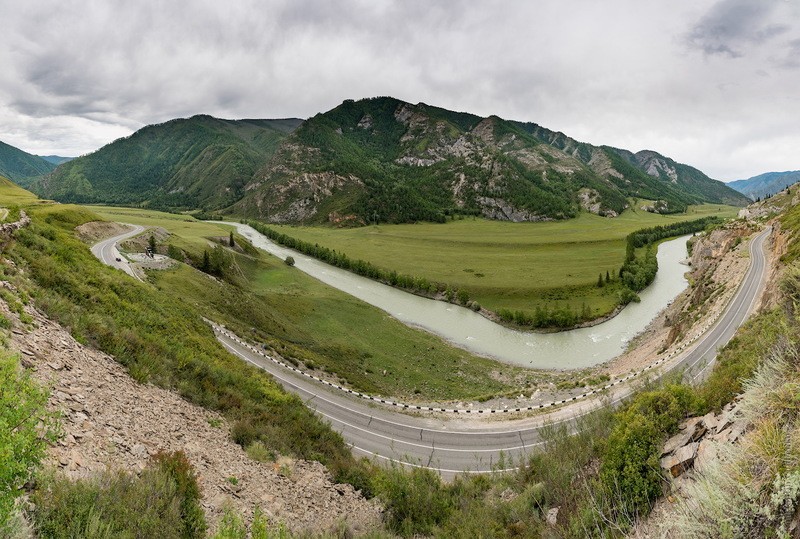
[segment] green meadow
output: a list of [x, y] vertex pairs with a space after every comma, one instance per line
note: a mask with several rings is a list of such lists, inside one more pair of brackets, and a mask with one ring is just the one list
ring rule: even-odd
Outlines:
[[[418, 329], [409, 328], [382, 311], [320, 282], [277, 258], [257, 250], [248, 249], [235, 254], [230, 279], [214, 279], [183, 263], [174, 269], [150, 272], [148, 278], [163, 292], [196, 306], [209, 317], [221, 321], [242, 334], [266, 343], [286, 357], [308, 367], [331, 372], [353, 387], [366, 392], [409, 398], [445, 400], [487, 397], [512, 391], [516, 384], [499, 381], [487, 374], [493, 371], [503, 372], [503, 379], [534, 380], [536, 373], [482, 358], [451, 346], [438, 337]], [[167, 242], [197, 256], [210, 246], [209, 238], [228, 237], [230, 227], [196, 220], [191, 217], [148, 210], [112, 207], [86, 206], [104, 219], [166, 229], [171, 235]], [[243, 246], [245, 240], [237, 235], [237, 242]]]
[[467, 218], [442, 224], [426, 223], [395, 225], [378, 225], [346, 229], [269, 225], [274, 229], [287, 235], [341, 252], [351, 258], [364, 260], [384, 269], [447, 284], [452, 288], [466, 290], [471, 298], [492, 311], [507, 309], [530, 313], [538, 307], [568, 307], [580, 311], [586, 304], [595, 318], [607, 314], [617, 306], [619, 286], [597, 287], [598, 276], [607, 272], [613, 277], [625, 259], [625, 236], [638, 229], [696, 219], [707, 216], [734, 217], [738, 208], [720, 205], [691, 206], [685, 214], [661, 215], [631, 209], [614, 219], [583, 213], [575, 219], [537, 223], [514, 223]]

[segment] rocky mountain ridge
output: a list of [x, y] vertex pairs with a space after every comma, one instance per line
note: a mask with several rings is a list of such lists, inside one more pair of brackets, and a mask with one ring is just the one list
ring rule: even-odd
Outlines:
[[232, 207], [235, 212], [274, 222], [330, 222], [331, 216], [354, 215], [362, 222], [385, 221], [444, 220], [447, 215], [464, 213], [511, 221], [531, 221], [570, 218], [582, 210], [615, 217], [627, 207], [629, 197], [654, 200], [653, 210], [665, 213], [683, 211], [688, 204], [707, 202], [745, 204], [746, 198], [695, 170], [651, 151], [638, 154], [586, 144], [533, 124], [508, 121], [495, 116], [481, 117], [421, 104], [415, 105], [388, 97], [350, 101], [308, 120], [289, 136], [273, 159], [247, 184], [245, 197]]

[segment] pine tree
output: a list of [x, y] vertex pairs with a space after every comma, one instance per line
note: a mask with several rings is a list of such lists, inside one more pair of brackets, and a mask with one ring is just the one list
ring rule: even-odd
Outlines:
[[604, 283], [602, 273], [600, 273], [598, 278], [597, 287], [603, 287], [604, 285]]
[[606, 284], [610, 283], [610, 275], [608, 270], [606, 271], [605, 282]]
[[234, 247], [235, 245], [234, 236], [232, 231], [230, 231], [229, 236], [229, 245], [230, 247]]
[[200, 269], [204, 272], [208, 273], [210, 269], [210, 258], [208, 250], [204, 250], [203, 259]]

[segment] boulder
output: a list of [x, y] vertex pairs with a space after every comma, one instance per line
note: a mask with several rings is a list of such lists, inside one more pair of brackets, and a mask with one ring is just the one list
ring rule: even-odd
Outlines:
[[709, 413], [702, 417], [701, 421], [708, 431], [715, 432], [719, 425], [719, 421], [713, 412], [709, 412]]
[[557, 526], [557, 518], [560, 507], [553, 507], [547, 511], [546, 520], [549, 526]]
[[662, 450], [661, 457], [668, 455], [672, 453], [679, 448], [684, 446], [689, 443], [694, 432], [693, 430], [684, 430], [669, 439], [665, 444]]
[[698, 448], [700, 444], [697, 442], [693, 442], [676, 450], [672, 455], [662, 458], [660, 463], [662, 469], [669, 471], [672, 477], [677, 477], [690, 468], [691, 468], [696, 457]]
[[714, 443], [708, 440], [704, 440], [698, 445], [697, 452], [693, 465], [696, 472], [703, 474], [708, 470], [709, 464], [717, 458], [717, 448]]
[[727, 438], [728, 442], [732, 443], [738, 440], [745, 431], [747, 427], [746, 423], [743, 420], [738, 422], [734, 422], [730, 428], [729, 434]]

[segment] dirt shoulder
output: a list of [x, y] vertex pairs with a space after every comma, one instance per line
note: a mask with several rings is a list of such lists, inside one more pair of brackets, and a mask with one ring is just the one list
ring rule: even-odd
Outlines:
[[226, 505], [232, 506], [250, 520], [256, 507], [260, 507], [272, 521], [281, 521], [293, 532], [331, 530], [343, 523], [355, 532], [367, 530], [379, 525], [382, 509], [346, 484], [334, 484], [325, 466], [313, 461], [279, 459], [279, 463], [260, 463], [252, 460], [230, 438], [230, 427], [222, 416], [189, 403], [170, 391], [135, 382], [112, 357], [77, 343], [68, 332], [33, 309], [26, 308], [35, 321], [26, 328], [1, 300], [0, 311], [13, 322], [9, 346], [20, 351], [23, 364], [34, 371], [35, 378], [52, 389], [48, 407], [62, 414], [63, 437], [49, 452], [46, 463], [72, 478], [86, 477], [108, 468], [137, 472], [144, 467], [150, 456], [160, 451], [184, 450], [198, 474], [202, 493], [202, 502], [210, 524], [214, 529]]
[[130, 229], [126, 226], [116, 222], [98, 221], [92, 221], [79, 226], [75, 228], [76, 235], [82, 241], [86, 243], [92, 244], [107, 238], [109, 238], [126, 232]]

